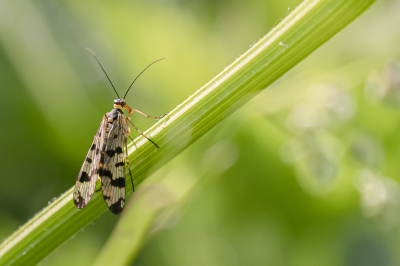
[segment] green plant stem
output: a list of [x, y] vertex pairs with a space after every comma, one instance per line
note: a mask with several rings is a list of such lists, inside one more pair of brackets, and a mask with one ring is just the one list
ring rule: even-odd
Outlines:
[[[374, 0], [306, 0], [292, 12], [265, 36], [212, 80], [200, 89], [146, 132], [161, 148], [157, 150], [154, 146], [143, 138], [137, 138], [128, 149], [134, 181], [136, 185], [175, 157], [195, 141], [273, 82], [279, 78], [356, 18], [375, 2]], [[41, 211], [0, 245], [0, 265], [33, 265], [40, 261], [65, 241], [97, 217], [107, 210], [100, 193], [96, 193], [87, 207], [81, 210], [76, 209], [72, 201], [72, 188], [58, 199]], [[142, 226], [141, 240], [149, 226]], [[127, 179], [127, 191], [131, 191], [130, 183]]]

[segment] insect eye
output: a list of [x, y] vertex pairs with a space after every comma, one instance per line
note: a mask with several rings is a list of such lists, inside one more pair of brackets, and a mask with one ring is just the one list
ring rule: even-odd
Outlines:
[[116, 99], [118, 100], [114, 100], [114, 104], [117, 105], [125, 106], [123, 105], [125, 105], [125, 101], [120, 99]]

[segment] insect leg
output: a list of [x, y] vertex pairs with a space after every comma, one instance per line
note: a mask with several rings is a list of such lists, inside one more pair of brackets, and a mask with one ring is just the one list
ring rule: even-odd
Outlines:
[[152, 143], [158, 148], [159, 148], [159, 146], [146, 136], [130, 121], [132, 120], [128, 120], [138, 133], [144, 137]]
[[132, 187], [133, 193], [134, 191], [134, 187], [132, 175], [129, 163], [128, 155], [127, 150], [127, 139], [125, 139], [125, 145], [126, 161], [127, 165], [128, 163], [128, 168], [131, 179]]
[[142, 112], [136, 109], [132, 109], [132, 112], [137, 112], [142, 115], [148, 118], [159, 119], [160, 119], [166, 116], [167, 114], [167, 113], [161, 116], [156, 117], [147, 115], [148, 114], [145, 114]]
[[[127, 126], [127, 129], [126, 136], [130, 138], [131, 141], [135, 140], [130, 136], [131, 130], [129, 126]], [[130, 119], [125, 119], [125, 122], [128, 120]]]
[[130, 108], [127, 104], [126, 106], [125, 104], [124, 109], [128, 111], [129, 114], [128, 119], [129, 120], [130, 120], [133, 113], [135, 109]]

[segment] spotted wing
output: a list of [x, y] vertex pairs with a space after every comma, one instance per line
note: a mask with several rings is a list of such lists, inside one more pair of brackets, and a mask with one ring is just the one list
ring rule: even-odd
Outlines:
[[104, 117], [95, 136], [92, 144], [90, 148], [80, 171], [76, 182], [74, 191], [73, 198], [75, 205], [79, 210], [86, 206], [91, 199], [93, 195], [98, 177], [99, 167], [101, 152], [102, 143], [104, 142], [103, 138], [105, 134], [105, 126], [108, 121]]
[[124, 115], [119, 114], [118, 118], [113, 123], [109, 131], [108, 137], [105, 144], [104, 163], [103, 169], [100, 172], [100, 177], [102, 185], [103, 198], [110, 211], [116, 214], [122, 213], [125, 203], [125, 165], [124, 161], [125, 157], [123, 149], [123, 145], [127, 139], [127, 127]]

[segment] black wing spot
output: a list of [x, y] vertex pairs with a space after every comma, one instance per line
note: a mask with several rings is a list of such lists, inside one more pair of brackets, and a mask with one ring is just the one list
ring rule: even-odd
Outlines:
[[79, 182], [83, 183], [84, 182], [89, 182], [90, 180], [90, 179], [87, 173], [83, 171], [82, 170], [79, 180]]
[[97, 147], [96, 151], [96, 155], [98, 155], [100, 151]]
[[119, 136], [117, 135], [118, 134], [114, 135], [114, 139], [115, 139]]
[[111, 150], [107, 150], [106, 153], [111, 159], [115, 154], [115, 151]]
[[94, 144], [91, 146], [91, 150], [94, 150], [96, 148], [96, 144]]
[[88, 163], [92, 163], [92, 159], [88, 157], [87, 156], [86, 160]]
[[123, 162], [119, 162], [115, 164], [115, 168], [116, 167], [124, 166], [125, 163]]
[[123, 209], [124, 203], [125, 202], [123, 198], [118, 198], [120, 199], [109, 207], [109, 208], [112, 213], [117, 214], [121, 213]]
[[112, 179], [112, 175], [111, 171], [107, 170], [103, 170], [101, 173], [101, 176], [104, 176], [109, 178]]
[[74, 194], [74, 201], [75, 205], [77, 208], [82, 209], [84, 207], [83, 204], [83, 200], [84, 200], [79, 191], [75, 191]]
[[119, 154], [123, 153], [123, 151], [121, 147], [118, 147], [115, 149], [115, 153]]
[[120, 188], [124, 188], [125, 186], [125, 178], [122, 177], [115, 180], [112, 180], [110, 184], [111, 186]]

